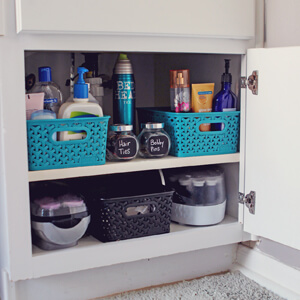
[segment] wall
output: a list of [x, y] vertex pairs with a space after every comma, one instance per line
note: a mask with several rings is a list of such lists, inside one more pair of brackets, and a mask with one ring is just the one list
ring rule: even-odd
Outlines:
[[266, 47], [299, 46], [300, 44], [300, 21], [299, 17], [300, 11], [300, 0], [265, 0], [266, 12], [266, 27], [265, 34], [266, 38], [265, 45]]
[[[265, 48], [277, 47], [298, 46], [300, 45], [300, 21], [299, 17], [300, 11], [300, 0], [265, 0]], [[274, 242], [267, 239], [261, 239], [260, 243], [254, 248], [265, 253], [290, 266], [300, 269], [300, 251]]]

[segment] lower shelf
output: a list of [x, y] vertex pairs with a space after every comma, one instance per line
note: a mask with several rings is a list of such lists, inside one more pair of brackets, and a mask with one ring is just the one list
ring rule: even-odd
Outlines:
[[98, 175], [141, 171], [148, 170], [172, 168], [191, 166], [208, 165], [214, 164], [231, 163], [240, 162], [240, 153], [234, 153], [232, 154], [214, 155], [190, 157], [179, 157], [169, 156], [157, 159], [147, 159], [139, 158], [125, 162], [124, 161], [118, 162], [107, 162], [103, 165], [97, 166], [71, 168], [37, 171], [29, 171], [28, 175], [29, 179], [29, 182], [69, 178]]
[[44, 251], [34, 246], [33, 245], [32, 267], [32, 278], [36, 278], [46, 276], [96, 268], [116, 264], [135, 261], [197, 250], [235, 243], [242, 241], [242, 225], [234, 217], [226, 216], [224, 220], [218, 225], [203, 227], [199, 227], [185, 226], [171, 223], [171, 233], [121, 241], [102, 243], [90, 236], [81, 239], [77, 246], [67, 249], [52, 251]]

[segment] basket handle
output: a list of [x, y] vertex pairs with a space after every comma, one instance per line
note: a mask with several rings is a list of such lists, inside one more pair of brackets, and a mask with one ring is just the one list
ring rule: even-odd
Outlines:
[[124, 213], [125, 217], [129, 218], [130, 217], [136, 217], [152, 215], [157, 212], [157, 204], [154, 202], [147, 202], [145, 203], [140, 203], [133, 205], [129, 205], [125, 207], [125, 211]]
[[[86, 142], [86, 139], [89, 139], [91, 135], [91, 133], [90, 129], [84, 126], [80, 126], [76, 127], [70, 127], [56, 128], [49, 132], [49, 140], [52, 144], [57, 145], [73, 143], [82, 143]], [[83, 131], [87, 133], [87, 136], [83, 139], [74, 140], [68, 141], [58, 141], [53, 139], [53, 136], [59, 132], [65, 132], [63, 131], [67, 131], [78, 132]]]
[[[198, 122], [197, 122], [196, 126], [196, 130], [199, 134], [203, 134], [207, 135], [208, 134], [212, 135], [212, 134], [216, 135], [217, 134], [221, 134], [226, 130], [228, 126], [228, 122], [226, 120], [222, 119], [220, 120], [202, 120]], [[200, 125], [205, 124], [212, 124], [215, 123], [224, 124], [224, 128], [222, 130], [218, 131], [201, 131], [200, 129]]]

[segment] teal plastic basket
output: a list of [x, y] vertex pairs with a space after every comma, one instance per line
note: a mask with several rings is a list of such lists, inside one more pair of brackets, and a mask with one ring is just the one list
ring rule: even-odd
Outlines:
[[[27, 121], [27, 131], [28, 153], [29, 170], [38, 170], [55, 169], [106, 164], [105, 163], [107, 132], [109, 116], [102, 117], [80, 118], [45, 120], [31, 120]], [[57, 132], [61, 131], [85, 131], [87, 134], [86, 139], [69, 141], [58, 141], [54, 140]]]
[[[171, 138], [171, 144], [170, 155], [181, 157], [221, 154], [226, 154], [238, 152], [239, 142], [239, 134], [240, 112], [238, 111], [227, 112], [197, 113], [180, 113], [170, 112], [168, 108], [138, 108], [138, 117], [139, 123], [154, 122], [161, 122], [165, 124], [164, 128]], [[206, 123], [222, 123], [225, 125], [223, 131], [200, 131], [199, 126]]]

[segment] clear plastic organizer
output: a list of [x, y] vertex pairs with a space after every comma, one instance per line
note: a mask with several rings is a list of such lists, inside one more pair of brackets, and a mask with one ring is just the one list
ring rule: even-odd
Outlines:
[[[168, 108], [138, 108], [138, 119], [140, 124], [148, 122], [161, 122], [165, 124], [164, 130], [170, 135], [171, 141], [171, 146], [170, 155], [181, 157], [235, 153], [239, 151], [239, 137], [240, 111], [203, 113], [180, 113], [170, 112]], [[200, 124], [224, 123], [224, 129], [220, 131], [200, 131]]]
[[[27, 120], [28, 161], [30, 171], [36, 170], [57, 169], [84, 166], [101, 165], [105, 163], [107, 132], [109, 116], [98, 117], [44, 120]], [[84, 139], [67, 141], [57, 141], [56, 137], [60, 131], [72, 131], [76, 132], [85, 131], [87, 135]]]

